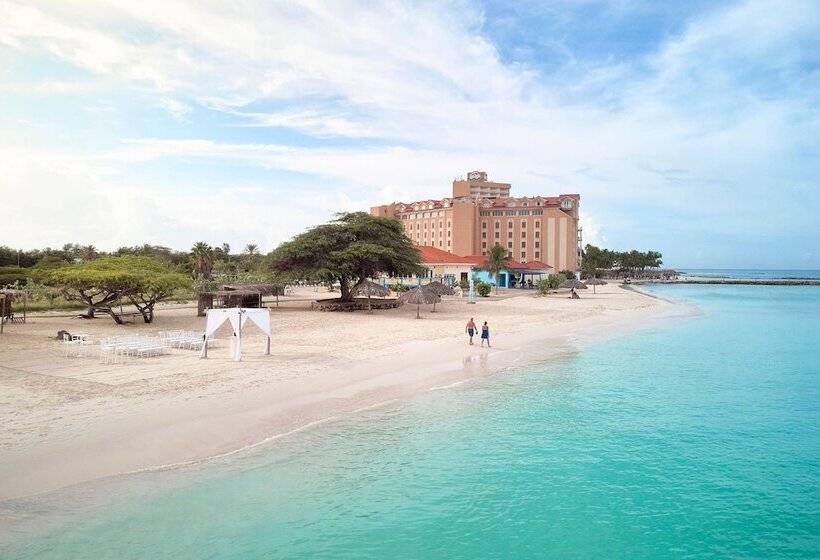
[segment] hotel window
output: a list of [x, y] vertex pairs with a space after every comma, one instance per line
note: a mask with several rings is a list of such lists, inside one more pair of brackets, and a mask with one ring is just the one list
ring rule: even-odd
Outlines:
[[498, 239], [500, 238], [500, 233], [499, 231], [495, 231], [495, 238]]
[[439, 245], [440, 248], [443, 244], [443, 243], [440, 239], [438, 243]]
[[482, 233], [482, 238], [486, 239], [487, 236], [487, 232], [485, 231], [483, 232]]
[[535, 237], [538, 238], [540, 237], [540, 231], [535, 231], [534, 234]]
[[508, 231], [508, 239], [512, 239], [513, 235], [513, 232], [512, 231]]
[[500, 229], [500, 223], [499, 221], [495, 221], [495, 229]]
[[442, 228], [443, 226], [443, 222], [441, 221], [439, 221], [439, 228]]
[[451, 237], [451, 231], [449, 230], [448, 229], [447, 234], [448, 238]]
[[423, 226], [426, 231], [427, 228], [427, 224], [428, 223], [424, 222]]
[[540, 248], [540, 243], [539, 241], [535, 241], [534, 244], [535, 248]]
[[526, 238], [526, 231], [522, 231], [521, 234], [521, 236], [522, 238]]
[[513, 227], [513, 223], [512, 221], [508, 221], [508, 227], [507, 225], [508, 229], [514, 228]]
[[526, 248], [526, 242], [522, 241], [521, 244], [521, 248], [524, 249]]
[[419, 230], [420, 228], [420, 224], [417, 223], [416, 226], [416, 230]]
[[512, 250], [513, 246], [512, 242], [509, 242], [508, 245], [508, 249], [511, 250]]
[[486, 242], [482, 242], [482, 248], [486, 249], [487, 245], [487, 243]]
[[540, 228], [540, 220], [536, 220], [534, 224], [536, 229], [539, 228]]
[[537, 250], [534, 254], [535, 259], [539, 259], [540, 257], [540, 252], [538, 251]]
[[526, 260], [526, 254], [525, 252], [521, 252], [521, 260], [524, 261]]
[[482, 221], [482, 229], [487, 229], [487, 223], [486, 221]]
[[448, 221], [447, 223], [447, 227], [450, 228], [451, 226], [451, 221]]
[[522, 221], [521, 223], [521, 227], [522, 229], [527, 227], [526, 226], [527, 222], [526, 221]]
[[451, 241], [448, 240], [447, 243], [448, 249], [451, 245]]

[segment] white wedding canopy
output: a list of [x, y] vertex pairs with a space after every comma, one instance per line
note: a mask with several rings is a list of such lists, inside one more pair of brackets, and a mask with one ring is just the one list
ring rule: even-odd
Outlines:
[[207, 340], [221, 325], [227, 321], [231, 324], [235, 341], [233, 351], [233, 361], [241, 361], [241, 349], [242, 329], [248, 320], [252, 321], [263, 333], [267, 335], [266, 355], [270, 355], [270, 339], [271, 335], [269, 310], [265, 308], [222, 308], [220, 309], [208, 309], [206, 326], [200, 358], [207, 358]]

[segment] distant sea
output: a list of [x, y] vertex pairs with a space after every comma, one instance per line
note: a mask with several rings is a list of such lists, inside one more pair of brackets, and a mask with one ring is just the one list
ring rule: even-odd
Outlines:
[[709, 269], [687, 268], [676, 268], [677, 271], [688, 275], [706, 277], [721, 278], [744, 279], [820, 279], [820, 270], [789, 269], [785, 270], [769, 269]]
[[[197, 468], [145, 474], [76, 489], [63, 500], [63, 511], [38, 527], [23, 527], [0, 547], [0, 559], [122, 560], [155, 558], [192, 559], [520, 559], [524, 558], [729, 559], [820, 558], [820, 286], [657, 285], [645, 287], [656, 295], [696, 306], [699, 313], [567, 354], [536, 367], [509, 371], [357, 414], [296, 435], [253, 455], [211, 462]], [[29, 506], [34, 513], [48, 508], [40, 499]], [[17, 506], [11, 510], [24, 517], [29, 509]]]

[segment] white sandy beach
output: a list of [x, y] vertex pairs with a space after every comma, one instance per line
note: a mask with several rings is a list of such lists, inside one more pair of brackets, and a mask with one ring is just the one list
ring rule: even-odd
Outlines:
[[[423, 320], [415, 320], [415, 306], [369, 314], [310, 312], [307, 301], [287, 301], [271, 312], [274, 337], [271, 356], [263, 356], [264, 340], [249, 329], [242, 363], [230, 362], [228, 344], [225, 339], [201, 361], [195, 351], [175, 350], [169, 355], [104, 365], [95, 357], [65, 358], [54, 336], [58, 330], [81, 331], [100, 337], [126, 333], [150, 334], [169, 329], [203, 329], [205, 321], [190, 308], [160, 308], [153, 324], [114, 325], [107, 316], [90, 321], [64, 317], [31, 316], [25, 325], [8, 325], [0, 340], [0, 501], [30, 496], [117, 474], [193, 462], [251, 446], [308, 425], [382, 403], [515, 366], [551, 359], [588, 343], [627, 332], [675, 312], [675, 305], [612, 285], [582, 292], [582, 300], [570, 300], [563, 294], [537, 298], [533, 293], [507, 292], [471, 305], [458, 298], [446, 298], [434, 315], [423, 309]], [[463, 326], [470, 316], [490, 323], [493, 349], [468, 346]], [[326, 296], [309, 289], [296, 292], [294, 300]]]

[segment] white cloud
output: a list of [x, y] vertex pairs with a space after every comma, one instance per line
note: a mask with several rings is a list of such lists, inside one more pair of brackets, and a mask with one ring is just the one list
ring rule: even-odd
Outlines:
[[[186, 122], [196, 119], [195, 106], [222, 113], [236, 127], [287, 129], [323, 140], [319, 143], [224, 141], [167, 134], [161, 138], [117, 138], [109, 150], [59, 156], [123, 182], [131, 168], [192, 158], [300, 173], [328, 186], [329, 197], [294, 211], [294, 221], [266, 220], [266, 211], [291, 216], [293, 197], [259, 212], [228, 193], [243, 184], [226, 180], [219, 202], [250, 211], [276, 240], [326, 216], [331, 207], [364, 207], [381, 201], [439, 196], [448, 191], [450, 178], [471, 168], [487, 169], [496, 178], [511, 181], [517, 193], [581, 192], [587, 240], [628, 236], [635, 223], [648, 221], [635, 207], [662, 209], [681, 220], [699, 218], [717, 232], [741, 233], [754, 221], [761, 230], [778, 227], [764, 198], [785, 188], [806, 189], [817, 184], [818, 163], [794, 162], [820, 134], [818, 71], [806, 68], [819, 47], [820, 17], [813, 2], [742, 2], [701, 15], [649, 57], [594, 66], [579, 79], [574, 54], [568, 51], [574, 70], [569, 76], [558, 70], [547, 77], [530, 67], [505, 64], [482, 32], [482, 12], [468, 3], [242, 2], [227, 10], [223, 2], [94, 2], [35, 5], [0, 0], [0, 12], [8, 16], [0, 28], [0, 44], [21, 53], [46, 52], [122, 88], [146, 92], [174, 118]], [[204, 225], [186, 219], [172, 204], [200, 208], [194, 196], [173, 194], [155, 201], [154, 213], [206, 234]], [[149, 234], [151, 223], [127, 222], [133, 243]], [[791, 213], [795, 224], [810, 227], [812, 212], [804, 205]], [[106, 184], [107, 193], [141, 188], [127, 182]], [[33, 171], [18, 179], [26, 184], [44, 179]], [[606, 89], [606, 99], [599, 102], [587, 92]], [[736, 196], [714, 196], [717, 189]]]
[[189, 114], [193, 111], [192, 107], [175, 99], [167, 97], [159, 98], [159, 106], [168, 112], [175, 120], [184, 121]]

